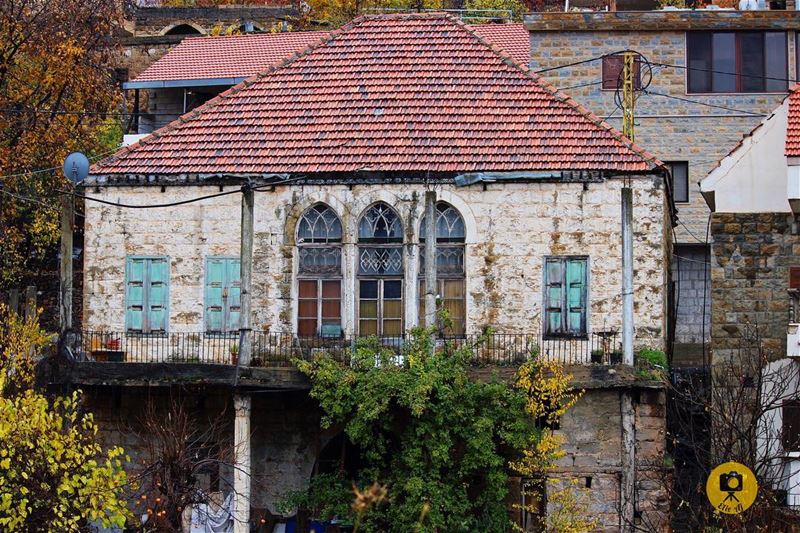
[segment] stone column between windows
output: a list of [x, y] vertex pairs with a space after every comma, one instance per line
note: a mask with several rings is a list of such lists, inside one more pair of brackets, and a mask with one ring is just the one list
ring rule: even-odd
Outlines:
[[419, 325], [419, 307], [418, 302], [419, 280], [418, 276], [419, 268], [419, 245], [416, 243], [408, 243], [404, 245], [404, 267], [403, 296], [405, 320], [404, 328], [406, 331]]
[[357, 245], [353, 243], [342, 243], [342, 318], [343, 330], [346, 337], [352, 337], [356, 332], [356, 311], [357, 301], [356, 280], [358, 268], [358, 252]]
[[234, 397], [234, 470], [233, 474], [234, 496], [234, 533], [249, 533], [249, 519], [251, 500], [251, 409], [252, 405], [251, 396], [237, 393]]

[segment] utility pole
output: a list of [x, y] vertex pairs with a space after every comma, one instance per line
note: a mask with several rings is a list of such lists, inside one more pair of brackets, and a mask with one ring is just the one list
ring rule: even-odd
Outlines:
[[[633, 531], [636, 505], [635, 498], [636, 473], [635, 454], [636, 429], [635, 424], [635, 410], [632, 393], [627, 389], [623, 389], [620, 395], [621, 437], [622, 441], [620, 491], [620, 530], [624, 532]], [[633, 218], [632, 191], [629, 177], [625, 179], [621, 192], [622, 258], [622, 326], [623, 364], [634, 365], [633, 347], [634, 322], [633, 307], [633, 255], [632, 222]], [[635, 71], [634, 66], [636, 53], [626, 51], [623, 55], [622, 89], [623, 123], [623, 134], [634, 142], [634, 121], [635, 91], [634, 81]]]
[[[234, 396], [234, 533], [249, 533], [251, 493], [251, 423], [252, 397], [247, 393], [236, 390]], [[241, 283], [239, 352], [236, 371], [238, 376], [239, 366], [250, 366], [252, 346], [251, 329], [251, 299], [254, 225], [254, 191], [248, 182], [242, 188], [240, 254], [240, 279]]]
[[424, 250], [425, 264], [425, 327], [429, 328], [434, 326], [436, 322], [437, 264], [436, 266], [436, 193], [433, 189], [425, 192], [425, 214], [426, 218], [425, 233], [426, 237]]

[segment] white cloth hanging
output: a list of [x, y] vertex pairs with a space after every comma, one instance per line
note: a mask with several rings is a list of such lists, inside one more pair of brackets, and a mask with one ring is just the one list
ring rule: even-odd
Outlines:
[[193, 505], [191, 513], [191, 522], [190, 533], [233, 533], [233, 528], [234, 524], [232, 511], [233, 501], [233, 495], [231, 492], [224, 500], [220, 506], [210, 505], [206, 503]]

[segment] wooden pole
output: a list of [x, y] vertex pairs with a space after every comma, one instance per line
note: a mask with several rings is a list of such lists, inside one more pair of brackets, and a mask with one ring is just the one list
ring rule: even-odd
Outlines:
[[73, 263], [72, 259], [73, 251], [74, 209], [74, 197], [70, 194], [64, 194], [61, 198], [61, 231], [60, 260], [60, 289], [59, 296], [60, 328], [61, 334], [72, 328], [72, 301], [73, 279]]
[[436, 295], [437, 291], [436, 244], [436, 192], [431, 190], [425, 192], [425, 210], [426, 222], [425, 233], [426, 237], [424, 250], [425, 256], [425, 320], [424, 326], [429, 328], [435, 326], [436, 322]]

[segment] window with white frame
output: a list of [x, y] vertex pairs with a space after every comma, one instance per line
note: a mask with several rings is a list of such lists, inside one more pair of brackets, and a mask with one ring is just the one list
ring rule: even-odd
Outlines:
[[341, 307], [342, 289], [342, 254], [341, 250], [342, 234], [342, 226], [338, 216], [328, 205], [316, 204], [303, 213], [298, 223], [297, 240], [299, 261], [298, 272], [298, 307], [297, 330], [299, 336], [304, 337], [320, 336], [337, 337], [342, 333]]
[[[437, 299], [441, 308], [447, 311], [449, 321], [444, 330], [445, 335], [464, 335], [466, 327], [465, 280], [464, 244], [465, 240], [465, 226], [461, 214], [450, 204], [440, 201], [436, 206], [436, 249]], [[424, 278], [425, 264], [424, 244], [426, 237], [426, 227], [427, 219], [423, 215], [420, 227], [420, 266], [419, 317], [425, 317], [425, 282]]]
[[370, 206], [361, 217], [358, 226], [358, 331], [359, 335], [374, 335], [397, 336], [403, 334], [403, 234], [402, 223], [396, 211], [388, 205], [382, 202]]

